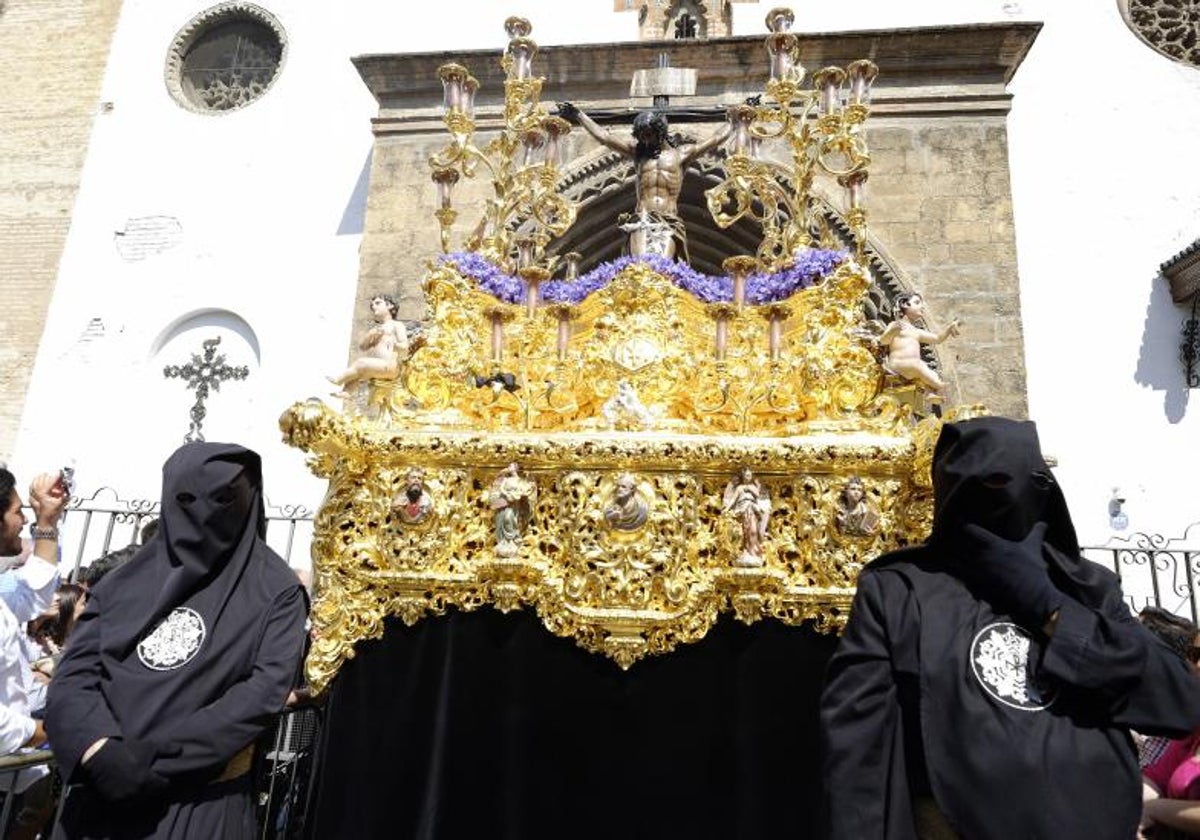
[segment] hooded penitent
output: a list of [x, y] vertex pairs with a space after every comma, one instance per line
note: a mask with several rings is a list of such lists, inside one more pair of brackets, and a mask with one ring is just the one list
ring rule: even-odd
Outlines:
[[1084, 604], [1096, 608], [1117, 591], [1117, 580], [1095, 564], [1083, 560], [1064, 496], [1042, 454], [1035, 423], [996, 417], [983, 417], [944, 426], [937, 442], [933, 458], [934, 524], [928, 543], [958, 564], [953, 573], [986, 589], [987, 581], [979, 580], [979, 559], [999, 550], [1014, 560], [1021, 554], [1031, 562], [1046, 566], [1053, 586]]
[[915, 838], [917, 818], [932, 815], [956, 835], [974, 840], [1044, 837], [1126, 840], [1134, 833], [1140, 810], [1139, 776], [1127, 729], [1184, 733], [1200, 722], [1200, 687], [1188, 668], [1133, 621], [1114, 575], [1081, 557], [1065, 501], [1041, 453], [1034, 423], [981, 417], [944, 426], [934, 451], [934, 528], [926, 545], [883, 556], [863, 569], [850, 620], [828, 672], [822, 703], [830, 837]]
[[[170, 786], [163, 798], [178, 803], [222, 774], [231, 758], [249, 744], [282, 706], [297, 677], [308, 601], [296, 574], [264, 542], [265, 525], [260, 458], [254, 452], [233, 444], [193, 443], [178, 449], [164, 464], [159, 533], [126, 564], [105, 577], [95, 588], [49, 691], [46, 725], [64, 777], [88, 786], [88, 765], [79, 766], [84, 752], [100, 738], [117, 738], [139, 756], [157, 755], [147, 772]], [[97, 807], [107, 821], [123, 818], [112, 808]], [[74, 836], [106, 836], [90, 829]]]

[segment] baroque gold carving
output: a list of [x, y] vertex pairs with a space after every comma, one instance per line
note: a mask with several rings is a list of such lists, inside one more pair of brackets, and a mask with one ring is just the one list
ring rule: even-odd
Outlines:
[[[314, 399], [291, 406], [279, 420], [286, 442], [307, 452], [313, 473], [329, 479], [329, 491], [315, 521], [313, 549], [315, 575], [314, 642], [306, 667], [311, 686], [323, 691], [360, 640], [382, 636], [385, 616], [411, 623], [450, 608], [532, 609], [547, 629], [627, 668], [640, 659], [701, 639], [723, 611], [747, 622], [769, 618], [835, 633], [845, 622], [858, 570], [878, 554], [924, 538], [931, 518], [930, 459], [941, 421], [933, 415], [917, 421], [885, 385], [862, 328], [866, 276], [851, 262], [818, 285], [766, 306], [701, 303], [644, 264], [632, 264], [577, 306], [512, 306], [497, 302], [447, 264], [430, 267], [425, 286], [433, 317], [425, 344], [411, 356], [389, 413], [343, 414]], [[846, 527], [844, 488], [855, 475], [871, 512], [869, 527]], [[716, 353], [715, 319], [725, 320], [725, 345]]]

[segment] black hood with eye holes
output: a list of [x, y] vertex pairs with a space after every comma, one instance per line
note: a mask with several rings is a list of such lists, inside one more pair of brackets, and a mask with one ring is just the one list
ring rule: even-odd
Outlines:
[[110, 597], [131, 603], [132, 613], [113, 623], [113, 642], [120, 648], [131, 648], [160, 620], [181, 604], [202, 607], [207, 619], [215, 622], [232, 600], [255, 553], [268, 550], [262, 540], [265, 533], [265, 508], [263, 503], [261, 460], [257, 453], [236, 444], [199, 442], [183, 445], [164, 462], [159, 533], [129, 562], [127, 574], [111, 576], [123, 591]]
[[984, 417], [944, 425], [936, 445], [933, 458], [932, 479], [934, 491], [934, 539], [951, 536], [967, 524], [975, 524], [1007, 540], [1021, 540], [1037, 522], [1059, 517], [1070, 531], [1070, 543], [1064, 548], [1075, 548], [1074, 532], [1061, 494], [1042, 455], [1035, 423], [996, 417]]
[[1081, 558], [1077, 536], [1063, 495], [1043, 457], [1035, 423], [999, 417], [981, 417], [944, 425], [935, 446], [932, 468], [934, 495], [934, 519], [928, 544], [955, 562], [970, 562], [960, 549], [964, 525], [973, 524], [1009, 541], [1022, 540], [1039, 521], [1048, 524], [1041, 553], [1052, 558], [1051, 566], [1059, 570], [1071, 583], [1054, 574], [1056, 584], [1089, 606], [1097, 606], [1112, 584], [1099, 567]]
[[87, 748], [100, 736], [117, 736], [154, 745], [176, 742], [182, 752], [172, 760], [189, 769], [172, 779], [174, 796], [212, 779], [231, 755], [229, 738], [251, 740], [257, 732], [257, 720], [282, 708], [287, 690], [274, 694], [280, 668], [289, 671], [298, 665], [307, 600], [297, 574], [263, 541], [265, 522], [260, 457], [236, 444], [200, 442], [183, 445], [164, 464], [159, 530], [129, 562], [105, 576], [95, 587], [47, 696], [47, 728], [54, 732], [56, 756], [66, 777], [70, 779]]

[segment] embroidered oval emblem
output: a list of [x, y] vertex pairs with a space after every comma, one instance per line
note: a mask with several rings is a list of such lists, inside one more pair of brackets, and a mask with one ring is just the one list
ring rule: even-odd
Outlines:
[[974, 637], [970, 653], [970, 663], [974, 676], [989, 695], [1007, 706], [1024, 711], [1040, 711], [1050, 706], [1056, 696], [1052, 690], [1036, 681], [1029, 668], [1030, 635], [1022, 628], [1010, 622], [996, 622], [985, 627]]
[[205, 638], [206, 630], [203, 620], [196, 611], [185, 607], [177, 607], [156, 626], [137, 646], [138, 657], [147, 668], [161, 671], [177, 669], [191, 660], [199, 650]]

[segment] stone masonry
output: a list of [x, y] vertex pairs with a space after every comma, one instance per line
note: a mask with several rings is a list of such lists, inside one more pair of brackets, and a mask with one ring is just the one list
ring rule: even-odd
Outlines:
[[[963, 322], [963, 335], [939, 347], [938, 357], [951, 384], [951, 402], [984, 403], [994, 413], [1024, 417], [1027, 411], [1024, 356], [1009, 175], [1006, 124], [1010, 96], [1005, 89], [1037, 34], [1038, 24], [1006, 23], [892, 31], [801, 36], [802, 60], [808, 71], [868, 56], [881, 67], [867, 130], [873, 160], [866, 194], [871, 242], [904, 285], [926, 294], [931, 322], [938, 327], [956, 316]], [[361, 260], [357, 333], [368, 326], [367, 299], [382, 290], [400, 293], [403, 318], [420, 318], [423, 310], [420, 284], [425, 261], [438, 253], [433, 186], [427, 161], [448, 139], [440, 118], [441, 87], [435, 71], [446, 60], [465, 64], [483, 83], [477, 104], [481, 147], [496, 122], [503, 83], [497, 51], [364, 57], [354, 61], [379, 104]], [[547, 104], [569, 98], [588, 110], [648, 107], [649, 101], [629, 101], [629, 83], [635, 69], [653, 66], [663, 44], [633, 43], [621, 45], [550, 47], [539, 52], [534, 71], [546, 78], [542, 98]], [[671, 42], [671, 66], [698, 69], [697, 96], [679, 104], [695, 108], [729, 105], [761, 91], [766, 72], [762, 38], [742, 37]], [[462, 211], [453, 244], [458, 244], [478, 216], [475, 203], [491, 190], [486, 178], [457, 186], [454, 205]], [[579, 130], [570, 135], [564, 176], [594, 160], [597, 145]], [[684, 129], [700, 138], [711, 132], [714, 123], [692, 122]], [[840, 205], [837, 187], [828, 195]]]
[[70, 223], [92, 125], [100, 106], [98, 100], [112, 35], [121, 4], [119, 0], [5, 0], [0, 3], [0, 197], [0, 287], [3, 291], [0, 325], [0, 460], [8, 458], [12, 451], [33, 366]]

